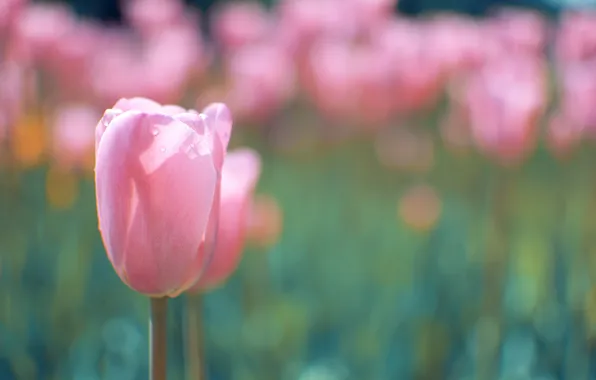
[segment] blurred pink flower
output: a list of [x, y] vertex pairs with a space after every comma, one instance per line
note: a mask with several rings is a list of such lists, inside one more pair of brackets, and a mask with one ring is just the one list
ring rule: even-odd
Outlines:
[[59, 164], [67, 168], [78, 168], [83, 167], [88, 163], [89, 153], [93, 151], [95, 138], [95, 129], [97, 121], [101, 117], [101, 113], [92, 107], [87, 105], [77, 104], [71, 104], [58, 107], [54, 115], [52, 133], [52, 155]]
[[75, 26], [75, 19], [73, 14], [70, 10], [67, 5], [55, 3], [33, 3], [26, 6], [20, 14], [15, 24], [13, 39], [14, 46], [11, 47], [18, 51], [19, 56], [26, 57], [42, 61], [58, 47], [63, 41], [64, 36]]
[[18, 19], [20, 11], [23, 9], [27, 2], [27, 0], [3, 0], [0, 4], [0, 46], [2, 43], [2, 37], [7, 36], [12, 25], [16, 19]]
[[375, 46], [362, 44], [355, 45], [348, 41], [322, 40], [312, 48], [309, 58], [310, 71], [307, 75], [303, 75], [305, 89], [315, 104], [326, 116], [343, 123], [356, 124], [370, 128], [381, 126], [388, 121], [395, 107], [396, 93], [396, 86], [400, 84], [396, 79], [394, 62], [380, 49]]
[[397, 0], [349, 0], [342, 2], [347, 6], [352, 7], [353, 13], [364, 27], [375, 27], [376, 24], [384, 22], [393, 16], [395, 8], [398, 2]]
[[561, 64], [558, 69], [559, 78], [561, 90], [559, 107], [566, 120], [572, 124], [586, 129], [594, 137], [596, 137], [596, 60], [589, 62], [581, 62]]
[[348, 3], [342, 0], [281, 0], [277, 7], [278, 15], [276, 26], [277, 37], [286, 46], [291, 55], [298, 56], [305, 54], [308, 49], [319, 37], [353, 38], [357, 33], [360, 26], [356, 21], [353, 7]]
[[[424, 45], [426, 45], [432, 58], [431, 59], [435, 64], [439, 66], [441, 72], [448, 77], [458, 73], [465, 72], [479, 66], [485, 61], [487, 56], [492, 50], [496, 48], [496, 42], [487, 36], [481, 24], [471, 19], [453, 15], [439, 15], [427, 21], [426, 26], [427, 30]], [[422, 46], [422, 41], [418, 43]]]
[[402, 19], [396, 18], [379, 30], [373, 38], [373, 44], [378, 47], [380, 59], [384, 60], [384, 65], [390, 70], [385, 79], [385, 85], [392, 89], [391, 99], [395, 110], [402, 113], [416, 111], [434, 104], [442, 88], [441, 71], [441, 62], [435, 58], [432, 47], [428, 45], [429, 30], [422, 24]]
[[188, 11], [183, 1], [177, 0], [125, 0], [123, 10], [126, 18], [132, 27], [144, 37], [152, 36], [166, 31], [183, 19]]
[[319, 110], [327, 117], [340, 121], [347, 122], [360, 114], [357, 107], [358, 97], [352, 60], [351, 46], [344, 41], [322, 40], [313, 46], [302, 76], [304, 89]]
[[104, 29], [97, 43], [95, 53], [91, 58], [88, 69], [90, 73], [90, 88], [101, 104], [112, 104], [121, 97], [126, 98], [143, 95], [141, 87], [146, 79], [141, 69], [140, 58], [142, 54], [142, 47], [125, 30], [116, 28]]
[[[363, 46], [354, 49], [350, 60], [350, 64], [353, 68], [354, 91], [356, 91], [357, 103], [357, 108], [360, 114], [359, 117], [361, 123], [369, 128], [382, 126], [389, 121], [396, 108], [396, 100], [399, 97], [396, 86], [404, 85], [404, 81], [400, 81], [401, 78], [396, 73], [395, 62], [390, 59], [383, 51], [372, 46]], [[417, 95], [414, 88], [401, 88], [402, 91], [412, 90], [412, 98]]]
[[143, 75], [143, 88], [141, 93], [162, 102], [175, 102], [180, 100], [192, 75], [202, 73], [206, 67], [204, 45], [199, 33], [195, 26], [190, 23], [181, 23], [167, 29], [145, 41], [144, 50], [144, 60], [140, 63]]
[[466, 85], [464, 99], [467, 108], [470, 125], [476, 145], [486, 154], [495, 158], [504, 164], [514, 164], [520, 162], [534, 149], [536, 141], [537, 124], [546, 109], [547, 101], [547, 94], [546, 71], [541, 59], [523, 55], [514, 56], [489, 63], [476, 73], [472, 74], [470, 80]]
[[215, 250], [211, 259], [204, 273], [190, 291], [204, 291], [219, 285], [231, 275], [238, 265], [244, 248], [253, 193], [261, 171], [261, 162], [258, 153], [246, 148], [228, 152], [222, 169], [220, 203], [217, 238]]
[[53, 87], [52, 90], [59, 93], [62, 98], [76, 99], [89, 98], [89, 90], [91, 86], [91, 76], [95, 74], [90, 71], [92, 62], [96, 53], [101, 40], [103, 31], [100, 26], [91, 22], [79, 21], [62, 38], [62, 43], [57, 45], [52, 51], [48, 53], [46, 58], [45, 67], [49, 72]]
[[91, 86], [98, 98], [103, 102], [111, 102], [120, 97], [146, 96], [162, 102], [178, 102], [186, 90], [186, 86], [194, 74], [201, 73], [206, 67], [205, 54], [203, 42], [195, 26], [190, 22], [181, 22], [155, 35], [149, 37], [142, 41], [135, 41], [132, 36], [124, 31], [114, 30], [104, 36], [92, 58], [89, 70]]
[[548, 26], [545, 18], [538, 13], [533, 11], [518, 10], [512, 9], [501, 9], [493, 18], [489, 19], [486, 25], [490, 33], [494, 34], [501, 45], [501, 50], [516, 53], [521, 52], [539, 55], [543, 54], [546, 47], [547, 29]]
[[257, 122], [270, 117], [282, 107], [294, 94], [295, 78], [294, 67], [290, 57], [279, 46], [267, 44], [261, 44], [243, 47], [229, 56], [226, 63], [226, 71], [230, 88], [227, 102], [239, 119]]
[[556, 59], [566, 62], [571, 61], [579, 61], [587, 59], [592, 59], [596, 53], [596, 11], [590, 10], [585, 10], [581, 12], [570, 12], [564, 13], [561, 19], [558, 30], [555, 47]]
[[272, 26], [272, 18], [261, 4], [256, 2], [230, 2], [224, 4], [214, 11], [213, 15], [212, 24], [213, 34], [216, 41], [224, 51], [234, 50], [247, 44], [260, 42], [273, 33]]

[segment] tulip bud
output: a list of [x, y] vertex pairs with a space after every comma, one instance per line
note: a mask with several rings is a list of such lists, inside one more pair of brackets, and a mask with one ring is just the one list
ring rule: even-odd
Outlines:
[[167, 296], [175, 297], [196, 283], [208, 259], [201, 248], [216, 197], [221, 166], [229, 138], [232, 122], [226, 107], [220, 104], [211, 106], [202, 114], [175, 106], [163, 106], [146, 98], [120, 99], [112, 109], [107, 110], [96, 129], [96, 194], [100, 230], [108, 257], [120, 278], [134, 290], [155, 297]]
[[259, 155], [254, 151], [246, 148], [230, 152], [224, 162], [222, 172], [219, 215], [217, 239], [214, 254], [204, 273], [190, 291], [199, 291], [219, 285], [235, 270], [240, 260], [244, 245], [252, 196], [261, 170], [261, 163]]

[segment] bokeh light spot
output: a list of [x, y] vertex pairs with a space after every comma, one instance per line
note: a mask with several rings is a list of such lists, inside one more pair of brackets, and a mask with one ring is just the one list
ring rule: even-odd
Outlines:
[[34, 166], [39, 163], [44, 154], [46, 143], [45, 126], [41, 117], [37, 115], [30, 115], [25, 117], [23, 121], [17, 125], [13, 132], [12, 139], [12, 146], [14, 157], [19, 164], [26, 167]]
[[56, 209], [67, 209], [72, 207], [78, 198], [79, 192], [79, 180], [73, 172], [63, 170], [56, 166], [49, 168], [46, 179], [46, 196], [49, 204]]
[[249, 217], [248, 225], [247, 240], [251, 243], [260, 248], [268, 248], [275, 244], [279, 239], [283, 225], [283, 212], [277, 200], [269, 195], [262, 194], [255, 196], [253, 202]]
[[416, 185], [407, 190], [405, 194], [400, 199], [398, 205], [398, 213], [400, 218], [411, 228], [418, 231], [427, 231], [433, 228], [438, 221], [441, 213], [442, 206], [440, 198], [434, 189], [427, 185]]

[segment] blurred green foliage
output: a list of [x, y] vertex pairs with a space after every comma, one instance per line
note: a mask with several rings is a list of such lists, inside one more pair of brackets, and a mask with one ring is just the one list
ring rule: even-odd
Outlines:
[[[274, 195], [283, 207], [284, 229], [280, 241], [268, 251], [247, 250], [240, 269], [224, 287], [206, 296], [203, 308], [210, 379], [587, 379], [594, 375], [591, 344], [596, 333], [596, 290], [592, 283], [596, 242], [596, 173], [593, 169], [594, 152], [585, 148], [568, 163], [560, 163], [541, 150], [520, 169], [502, 170], [478, 156], [457, 156], [438, 148], [431, 172], [412, 174], [382, 168], [376, 160], [372, 143], [362, 140], [334, 149], [314, 148], [287, 154], [272, 149], [255, 136], [243, 136], [242, 141], [261, 150], [265, 164], [259, 191]], [[20, 171], [2, 169], [0, 177], [0, 379], [141, 379], [147, 377], [147, 299], [130, 291], [118, 280], [105, 256], [98, 233], [92, 180], [88, 175], [54, 172], [55, 168], [39, 167]], [[182, 379], [184, 353], [183, 303], [176, 299], [170, 317], [172, 379]], [[423, 197], [406, 211], [398, 212], [407, 194], [422, 184], [435, 191], [438, 198], [431, 202]], [[412, 223], [418, 215], [434, 214], [426, 223]], [[75, 203], [59, 202], [76, 194]]]

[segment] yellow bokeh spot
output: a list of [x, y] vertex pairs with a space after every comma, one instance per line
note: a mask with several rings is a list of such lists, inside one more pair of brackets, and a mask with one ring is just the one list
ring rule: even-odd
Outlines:
[[283, 227], [283, 212], [277, 200], [271, 196], [262, 194], [255, 197], [249, 215], [247, 234], [247, 238], [249, 242], [258, 247], [263, 249], [273, 246], [279, 240]]
[[439, 219], [441, 214], [442, 206], [441, 200], [436, 192], [432, 187], [425, 185], [419, 185], [411, 188], [400, 198], [398, 205], [398, 216], [411, 228], [418, 231], [429, 231], [435, 226]]
[[46, 133], [44, 124], [41, 115], [26, 115], [23, 120], [14, 128], [12, 135], [12, 150], [15, 160], [21, 165], [25, 167], [29, 167], [37, 165], [43, 157], [46, 145]]
[[75, 173], [55, 167], [50, 167], [47, 173], [46, 182], [46, 196], [49, 204], [53, 207], [59, 209], [67, 209], [73, 206], [77, 199], [79, 194], [79, 180]]

